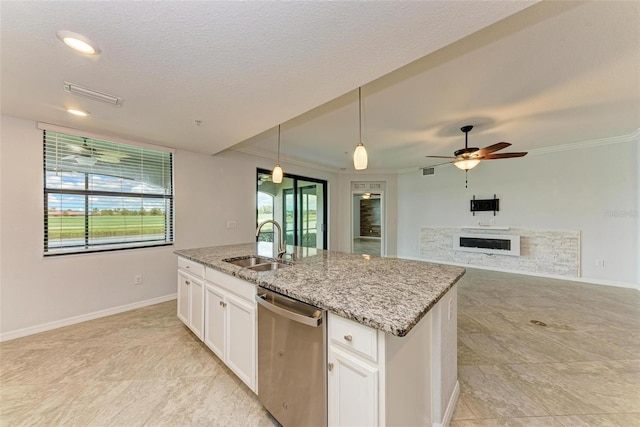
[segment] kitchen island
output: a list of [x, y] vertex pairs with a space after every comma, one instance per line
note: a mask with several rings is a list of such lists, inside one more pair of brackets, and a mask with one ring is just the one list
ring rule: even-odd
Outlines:
[[[259, 286], [326, 310], [328, 314], [328, 365], [329, 425], [344, 425], [356, 423], [370, 425], [443, 425], [449, 420], [457, 398], [456, 315], [456, 283], [465, 272], [462, 268], [436, 264], [305, 248], [292, 248], [296, 258], [292, 265], [270, 271], [255, 271], [223, 261], [253, 255], [273, 257], [271, 243], [244, 244], [181, 250], [175, 252], [179, 257], [179, 316], [254, 391], [259, 390], [255, 380], [255, 368], [235, 369], [243, 361], [233, 362], [233, 351], [221, 349], [214, 338], [207, 340], [207, 331], [215, 329], [215, 312], [208, 310], [208, 288], [215, 296], [215, 305], [223, 308], [234, 303], [238, 313], [247, 312], [247, 323], [255, 322], [255, 310], [250, 316], [249, 295], [256, 290], [247, 286]], [[221, 332], [218, 342], [227, 344], [234, 333], [227, 328], [226, 335]], [[255, 366], [255, 344], [245, 364]], [[255, 327], [249, 327], [251, 333], [255, 336]]]

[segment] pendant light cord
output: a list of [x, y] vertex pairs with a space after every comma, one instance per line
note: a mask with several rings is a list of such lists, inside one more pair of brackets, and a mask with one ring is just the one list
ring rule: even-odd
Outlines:
[[362, 110], [361, 91], [361, 87], [359, 87], [359, 143], [362, 143]]
[[281, 131], [281, 125], [279, 125], [278, 128], [278, 144], [277, 161], [278, 166], [279, 164], [280, 149]]

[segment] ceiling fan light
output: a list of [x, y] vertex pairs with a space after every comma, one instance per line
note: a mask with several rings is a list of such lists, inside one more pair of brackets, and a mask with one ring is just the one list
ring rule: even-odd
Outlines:
[[368, 157], [367, 152], [362, 142], [359, 142], [355, 149], [353, 157], [354, 167], [357, 170], [362, 170], [367, 169], [368, 161]]
[[480, 160], [476, 159], [466, 159], [464, 160], [459, 160], [454, 162], [454, 165], [458, 168], [467, 171], [474, 168], [475, 167], [480, 163]]
[[274, 168], [272, 172], [272, 182], [278, 184], [282, 182], [283, 178], [283, 170], [279, 164], [277, 164]]

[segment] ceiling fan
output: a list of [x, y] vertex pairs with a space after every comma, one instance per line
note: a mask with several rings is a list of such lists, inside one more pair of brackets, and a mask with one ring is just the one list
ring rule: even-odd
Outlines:
[[528, 152], [517, 152], [494, 154], [496, 152], [512, 145], [506, 142], [500, 142], [480, 149], [472, 147], [468, 148], [468, 133], [473, 129], [472, 124], [461, 127], [461, 131], [465, 133], [465, 148], [454, 151], [454, 157], [450, 156], [425, 156], [431, 158], [451, 159], [450, 161], [432, 166], [433, 167], [451, 163], [460, 169], [467, 171], [475, 167], [483, 160], [489, 160], [521, 157], [525, 156]]
[[120, 163], [121, 159], [129, 157], [128, 155], [115, 151], [108, 150], [90, 147], [87, 143], [87, 139], [83, 137], [84, 145], [79, 145], [71, 143], [66, 144], [68, 150], [74, 153], [61, 158], [63, 160], [72, 160], [83, 166], [92, 166], [98, 161], [115, 164]]

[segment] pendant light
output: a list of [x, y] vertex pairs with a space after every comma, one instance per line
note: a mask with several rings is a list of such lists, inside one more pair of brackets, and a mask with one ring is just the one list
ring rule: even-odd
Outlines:
[[356, 147], [353, 157], [354, 167], [357, 170], [362, 170], [367, 169], [368, 159], [367, 152], [362, 142], [362, 106], [361, 91], [361, 87], [358, 88], [359, 98], [359, 142]]
[[280, 143], [281, 131], [281, 127], [282, 126], [278, 125], [278, 144], [277, 159], [277, 163], [272, 172], [272, 182], [278, 184], [282, 182], [283, 178], [283, 170], [279, 163], [280, 153]]

